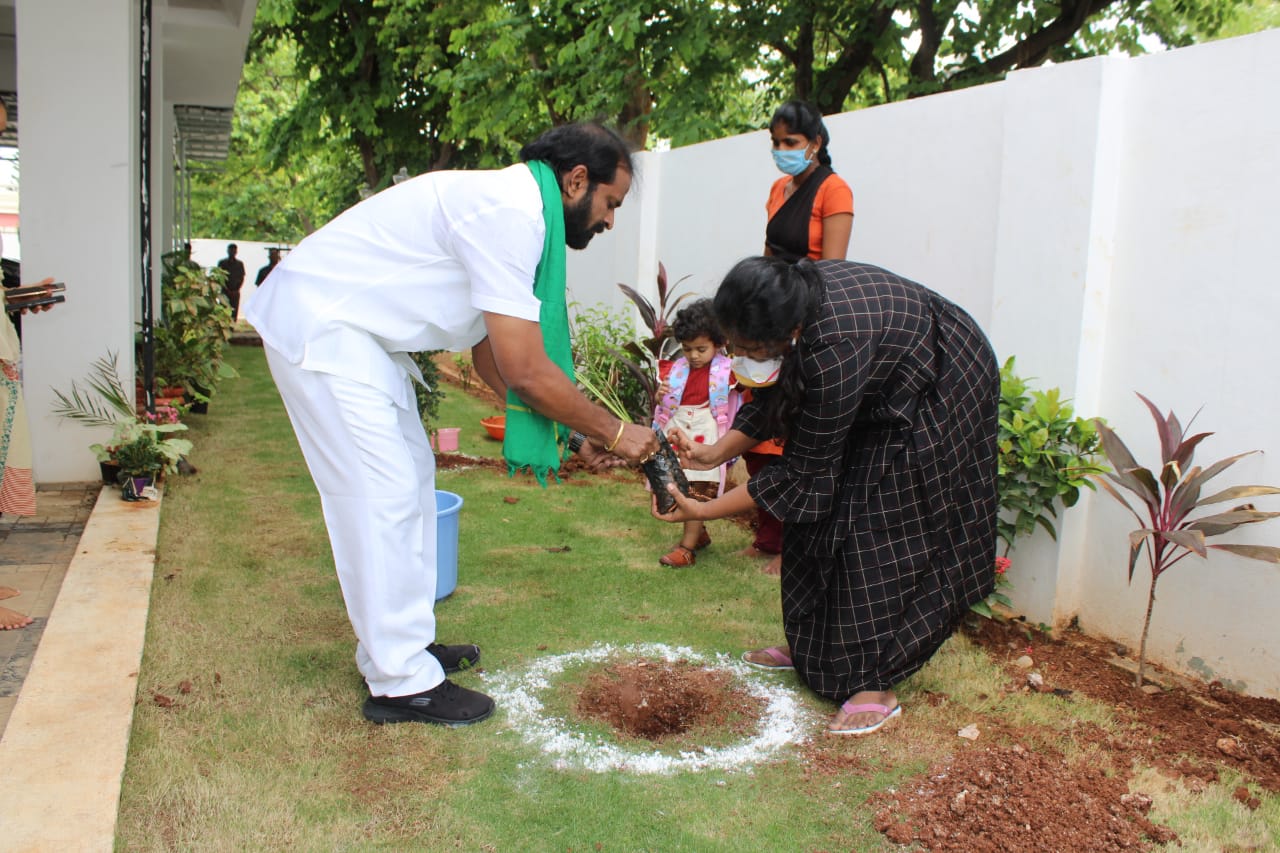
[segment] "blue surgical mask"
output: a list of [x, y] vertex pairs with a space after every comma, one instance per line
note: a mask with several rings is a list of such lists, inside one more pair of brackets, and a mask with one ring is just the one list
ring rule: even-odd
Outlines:
[[812, 158], [806, 156], [805, 150], [800, 149], [794, 150], [785, 150], [773, 149], [772, 153], [775, 164], [780, 171], [788, 175], [797, 176], [804, 172], [813, 162]]
[[776, 384], [783, 360], [780, 356], [775, 358], [761, 361], [752, 359], [742, 356], [737, 356], [731, 359], [731, 369], [740, 383], [748, 387], [757, 388], [763, 388]]

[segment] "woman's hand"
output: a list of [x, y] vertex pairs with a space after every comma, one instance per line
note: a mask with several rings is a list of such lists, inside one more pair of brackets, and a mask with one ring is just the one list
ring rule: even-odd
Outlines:
[[705, 505], [704, 503], [689, 497], [684, 496], [674, 484], [668, 484], [667, 490], [675, 501], [675, 507], [664, 515], [657, 510], [657, 495], [651, 497], [651, 515], [658, 520], [669, 522], [679, 522], [703, 520], [702, 511]]
[[718, 451], [715, 446], [695, 441], [676, 428], [667, 433], [668, 441], [676, 451], [681, 463], [681, 467], [693, 470], [708, 470], [716, 468], [721, 462]]

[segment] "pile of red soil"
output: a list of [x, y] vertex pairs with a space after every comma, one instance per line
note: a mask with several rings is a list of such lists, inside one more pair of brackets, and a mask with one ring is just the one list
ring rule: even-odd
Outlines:
[[1110, 753], [1117, 768], [1126, 768], [1136, 759], [1176, 777], [1210, 783], [1218, 780], [1220, 766], [1232, 767], [1267, 791], [1280, 793], [1280, 702], [1231, 692], [1216, 682], [1207, 684], [1169, 677], [1148, 664], [1153, 676], [1169, 687], [1151, 693], [1134, 686], [1134, 675], [1109, 663], [1119, 652], [1130, 653], [1114, 643], [1069, 630], [1051, 638], [1018, 623], [982, 620], [965, 632], [996, 661], [1005, 664], [1010, 680], [1009, 689], [1027, 689], [1028, 672], [1012, 663], [1023, 654], [1029, 656], [1045, 683], [1038, 690], [1069, 696], [1076, 692], [1108, 705], [1129, 728], [1117, 735], [1090, 726], [1081, 727], [1078, 736], [1090, 738]]
[[721, 727], [737, 733], [756, 728], [764, 702], [736, 685], [731, 674], [682, 661], [675, 662], [639, 660], [612, 663], [591, 674], [579, 692], [575, 709], [580, 718], [604, 722], [623, 736], [659, 741], [695, 732], [702, 735]]
[[868, 802], [875, 808], [875, 828], [896, 844], [919, 844], [929, 850], [1001, 853], [1006, 850], [1055, 852], [1072, 850], [1105, 851], [1149, 849], [1147, 839], [1163, 845], [1178, 838], [1175, 833], [1148, 820], [1151, 798], [1129, 792], [1123, 778], [1107, 774], [1099, 767], [1072, 768], [1057, 754], [1032, 753], [1020, 746], [1008, 748], [965, 749], [944, 763], [931, 767], [924, 776], [907, 780], [899, 791], [875, 793]]

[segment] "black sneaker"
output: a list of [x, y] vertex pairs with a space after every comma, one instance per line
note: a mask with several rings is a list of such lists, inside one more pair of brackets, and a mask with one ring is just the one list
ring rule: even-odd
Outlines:
[[432, 643], [427, 646], [427, 651], [433, 655], [440, 663], [446, 674], [456, 673], [477, 666], [480, 659], [480, 648], [474, 644], [446, 645], [438, 643]]
[[380, 696], [369, 696], [362, 707], [365, 719], [378, 724], [408, 722], [422, 722], [454, 727], [464, 726], [479, 722], [490, 716], [495, 707], [492, 699], [485, 694], [459, 686], [446, 679], [440, 685], [420, 693], [398, 697]]

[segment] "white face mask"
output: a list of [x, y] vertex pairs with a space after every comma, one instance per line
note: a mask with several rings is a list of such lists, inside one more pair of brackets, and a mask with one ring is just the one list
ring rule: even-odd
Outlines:
[[781, 356], [772, 359], [761, 361], [741, 356], [737, 356], [731, 359], [731, 367], [739, 382], [747, 387], [762, 388], [773, 385], [778, 381], [778, 377], [783, 360]]

